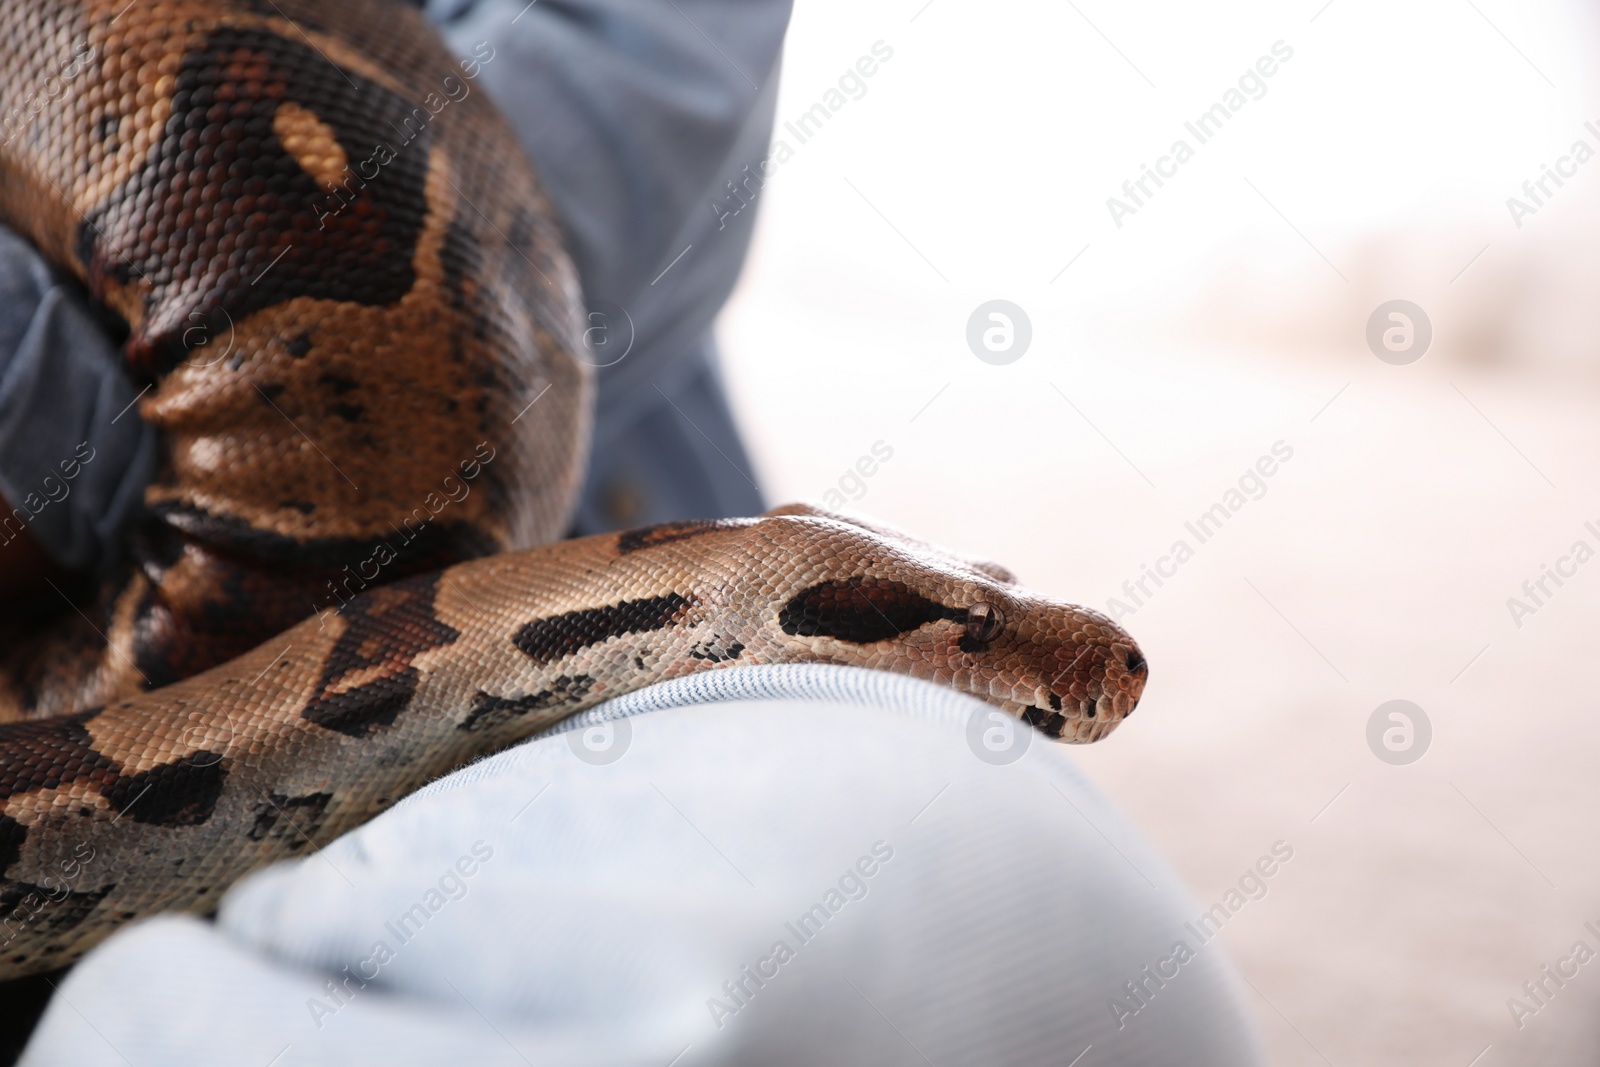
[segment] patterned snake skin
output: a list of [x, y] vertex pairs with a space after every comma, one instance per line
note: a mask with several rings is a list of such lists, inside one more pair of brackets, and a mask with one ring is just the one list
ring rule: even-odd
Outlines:
[[592, 385], [579, 353], [577, 283], [535, 178], [503, 122], [471, 83], [494, 50], [457, 62], [415, 12], [378, 0], [7, 0], [0, 8], [0, 216], [81, 281], [124, 341], [129, 370], [150, 385], [139, 410], [161, 433], [164, 458], [127, 566], [58, 621], [0, 638], [0, 979], [64, 966], [128, 920], [166, 908], [205, 912], [246, 871], [321, 846], [432, 778], [614, 696], [666, 679], [731, 665], [813, 661], [895, 670], [968, 691], [1067, 741], [1097, 741], [1134, 709], [1148, 672], [1134, 641], [1104, 616], [1023, 591], [1002, 568], [958, 557], [890, 530], [798, 505], [750, 519], [679, 523], [558, 543], [582, 473]]
[[152, 386], [139, 410], [161, 433], [164, 457], [128, 567], [80, 615], [0, 651], [0, 719], [60, 714], [175, 681], [243, 653], [324, 605], [336, 605], [366, 585], [560, 537], [580, 480], [590, 408], [590, 369], [575, 357], [582, 320], [575, 276], [536, 180], [505, 123], [473, 82], [494, 53], [458, 63], [414, 9], [374, 0], [107, 0], [6, 0], [0, 7], [0, 218], [81, 279], [125, 343], [129, 369]]

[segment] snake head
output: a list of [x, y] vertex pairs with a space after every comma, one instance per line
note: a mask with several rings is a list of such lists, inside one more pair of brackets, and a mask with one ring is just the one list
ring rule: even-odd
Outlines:
[[[1008, 694], [999, 686], [987, 698], [1011, 710], [1052, 738], [1079, 743], [1095, 742], [1108, 734], [1136, 708], [1148, 677], [1148, 663], [1133, 638], [1103, 614], [1017, 589], [1010, 602], [1023, 613], [1024, 621], [1008, 641], [1003, 633], [978, 651], [976, 658], [992, 657], [1005, 662], [1004, 670], [1017, 676]], [[969, 627], [974, 612], [968, 608]]]
[[792, 536], [780, 535], [797, 580], [778, 614], [778, 625], [797, 656], [907, 673], [964, 691], [1021, 717], [1050, 737], [1079, 744], [1100, 740], [1135, 709], [1148, 677], [1148, 662], [1132, 637], [1106, 615], [1025, 589], [1004, 568], [962, 557], [887, 529], [813, 509], [787, 520], [804, 526]]

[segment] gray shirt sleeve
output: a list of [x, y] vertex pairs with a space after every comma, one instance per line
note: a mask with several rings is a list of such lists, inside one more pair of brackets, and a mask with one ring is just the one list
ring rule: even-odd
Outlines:
[[431, 0], [427, 9], [455, 50], [465, 56], [481, 41], [495, 49], [477, 79], [509, 120], [534, 165], [563, 225], [593, 322], [632, 342], [626, 358], [601, 368], [597, 439], [604, 440], [613, 424], [631, 422], [639, 407], [660, 400], [653, 385], [695, 372], [687, 364], [701, 353], [713, 321], [733, 288], [747, 251], [755, 211], [727, 212], [728, 182], [749, 182], [744, 167], [758, 168], [771, 142], [780, 53], [790, 14], [791, 0], [536, 0]]
[[52, 558], [69, 569], [99, 572], [115, 561], [124, 531], [142, 504], [143, 488], [153, 476], [157, 460], [157, 435], [131, 408], [138, 394], [124, 369], [114, 345], [95, 321], [77, 288], [57, 277], [30, 244], [0, 227], [0, 491], [11, 509], [0, 517], [0, 543], [9, 543], [27, 527]]

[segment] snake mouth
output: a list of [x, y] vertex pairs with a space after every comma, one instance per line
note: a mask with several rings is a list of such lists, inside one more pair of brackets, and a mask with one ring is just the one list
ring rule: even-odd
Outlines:
[[1071, 743], [1090, 743], [1100, 740], [1112, 731], [1125, 716], [1114, 712], [1114, 701], [1102, 696], [1084, 699], [1077, 708], [1069, 712], [1062, 710], [1062, 701], [1052, 695], [1049, 707], [1026, 704], [1020, 705], [1020, 717], [1051, 739]]

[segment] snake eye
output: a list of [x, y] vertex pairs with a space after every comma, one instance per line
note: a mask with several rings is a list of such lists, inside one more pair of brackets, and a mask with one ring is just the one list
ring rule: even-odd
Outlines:
[[977, 602], [968, 608], [965, 625], [967, 639], [977, 645], [987, 645], [997, 636], [1004, 623], [1004, 616], [997, 607], [987, 602]]

